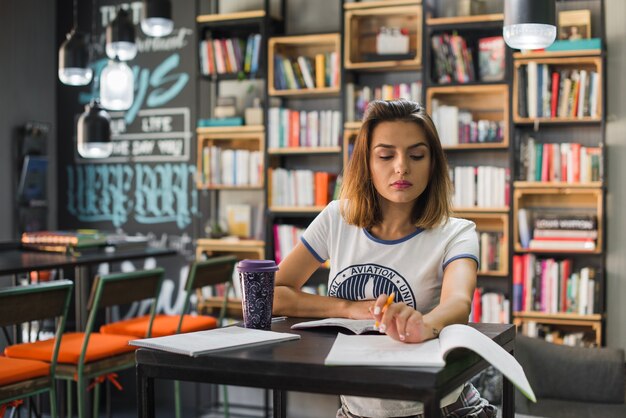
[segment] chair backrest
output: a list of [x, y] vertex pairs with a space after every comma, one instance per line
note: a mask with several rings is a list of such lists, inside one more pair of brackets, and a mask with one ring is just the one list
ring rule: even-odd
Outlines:
[[89, 317], [86, 325], [83, 354], [85, 353], [89, 337], [94, 328], [97, 314], [99, 309], [113, 306], [131, 304], [129, 303], [145, 300], [152, 300], [150, 315], [150, 319], [147, 336], [150, 336], [153, 321], [156, 309], [156, 302], [162, 283], [164, 275], [164, 270], [160, 268], [126, 273], [118, 273], [100, 276], [97, 276], [92, 286], [91, 293], [88, 304]]
[[61, 338], [65, 328], [67, 313], [70, 305], [73, 283], [67, 279], [31, 285], [12, 287], [0, 290], [0, 326], [16, 325], [31, 321], [56, 318], [55, 342], [50, 367], [51, 376], [54, 376]]
[[32, 285], [12, 287], [0, 290], [0, 326], [5, 326], [43, 319], [59, 317], [65, 317], [69, 306], [72, 287], [73, 283], [68, 280], [60, 280], [58, 281], [48, 282]]
[[207, 286], [213, 286], [219, 284], [225, 284], [224, 301], [218, 320], [218, 325], [220, 325], [224, 316], [228, 300], [228, 294], [237, 258], [232, 255], [214, 257], [204, 260], [194, 261], [190, 267], [185, 287], [185, 301], [178, 324], [176, 332], [179, 333], [182, 327], [183, 319], [189, 308], [191, 296], [194, 290], [200, 289]]

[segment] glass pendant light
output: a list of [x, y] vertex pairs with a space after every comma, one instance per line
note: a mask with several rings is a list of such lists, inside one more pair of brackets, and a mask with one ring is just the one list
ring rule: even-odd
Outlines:
[[110, 110], [126, 110], [130, 108], [133, 102], [134, 96], [134, 80], [133, 73], [129, 66], [124, 62], [115, 59], [109, 61], [107, 65], [102, 71], [100, 78], [100, 99], [103, 107]]
[[106, 158], [111, 155], [113, 146], [111, 139], [110, 116], [100, 105], [97, 100], [92, 100], [89, 104], [85, 106], [85, 112], [79, 117], [77, 125], [77, 150], [81, 157], [90, 159], [101, 158]]
[[111, 59], [117, 58], [122, 61], [126, 61], [134, 59], [137, 53], [137, 46], [135, 42], [135, 29], [128, 13], [124, 8], [120, 8], [114, 20], [110, 22], [106, 29], [106, 54]]
[[505, 41], [511, 48], [525, 50], [542, 49], [548, 47], [554, 42], [557, 32], [555, 14], [555, 0], [505, 0], [504, 6], [504, 20], [503, 35]]
[[81, 32], [77, 31], [77, 1], [74, 0], [73, 7], [73, 16], [74, 24], [72, 29], [67, 35], [66, 39], [59, 49], [59, 60], [58, 75], [61, 82], [67, 85], [77, 86], [81, 86], [89, 84], [93, 76], [93, 72], [89, 65], [89, 44], [87, 35]]
[[171, 7], [171, 2], [168, 0], [143, 0], [143, 4], [141, 26], [143, 32], [147, 35], [153, 37], [161, 37], [169, 35], [173, 31], [174, 25], [172, 18]]

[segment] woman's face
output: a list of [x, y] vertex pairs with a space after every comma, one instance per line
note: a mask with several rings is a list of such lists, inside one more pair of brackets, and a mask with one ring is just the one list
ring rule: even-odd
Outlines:
[[424, 191], [428, 185], [431, 165], [431, 154], [426, 135], [422, 127], [413, 122], [393, 121], [391, 122], [382, 122], [375, 127], [372, 133], [370, 159], [371, 178], [375, 188], [382, 197], [390, 202], [397, 203], [405, 203], [414, 202]]

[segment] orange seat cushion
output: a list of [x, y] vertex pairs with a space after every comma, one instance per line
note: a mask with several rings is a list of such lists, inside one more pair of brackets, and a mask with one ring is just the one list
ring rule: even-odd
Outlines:
[[[97, 333], [92, 333], [90, 337], [85, 359], [85, 363], [134, 351], [136, 347], [128, 345], [128, 342], [135, 338], [125, 335], [105, 335]], [[30, 343], [17, 344], [5, 348], [5, 354], [7, 357], [47, 361], [51, 360], [54, 347], [54, 339]], [[62, 337], [58, 358], [58, 363], [74, 364], [78, 363], [84, 339], [84, 333], [65, 333]]]
[[19, 359], [0, 357], [0, 386], [7, 385], [39, 377], [50, 375], [50, 364], [42, 361]]
[[[146, 338], [149, 321], [149, 315], [133, 318], [104, 325], [100, 328], [100, 333], [105, 334], [129, 335], [141, 338]], [[202, 315], [185, 315], [182, 322], [181, 333], [193, 332], [216, 328], [218, 322], [214, 317]], [[155, 316], [152, 329], [152, 337], [157, 337], [175, 334], [179, 322], [180, 316], [176, 315], [166, 315], [162, 314]]]

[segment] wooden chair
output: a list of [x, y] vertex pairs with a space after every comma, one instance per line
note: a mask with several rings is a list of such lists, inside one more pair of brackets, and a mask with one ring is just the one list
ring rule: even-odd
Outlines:
[[73, 282], [66, 280], [62, 280], [33, 285], [14, 287], [0, 290], [0, 326], [20, 325], [26, 322], [55, 318], [56, 323], [55, 338], [48, 357], [44, 360], [17, 359], [6, 357], [0, 357], [0, 411], [4, 410], [3, 406], [26, 397], [48, 392], [50, 399], [50, 414], [52, 418], [57, 418], [57, 409], [54, 377], [57, 365], [57, 359], [61, 338], [65, 328], [67, 312], [70, 304]]
[[[234, 256], [220, 256], [201, 261], [196, 261], [191, 264], [185, 286], [185, 299], [183, 308], [180, 315], [172, 315], [160, 314], [155, 316], [152, 326], [151, 336], [153, 337], [206, 330], [221, 326], [228, 306], [228, 296], [235, 264], [238, 259]], [[220, 285], [225, 285], [222, 307], [217, 318], [206, 315], [192, 315], [188, 314], [193, 293], [205, 287]], [[149, 320], [147, 316], [137, 317], [104, 325], [99, 329], [102, 334], [128, 335], [141, 338], [147, 335]], [[182, 406], [180, 392], [180, 383], [175, 380], [175, 405], [177, 418], [182, 418]], [[228, 398], [226, 386], [223, 386], [225, 415], [228, 416]]]
[[[125, 335], [109, 335], [94, 332], [96, 317], [100, 309], [118, 305], [127, 305], [133, 302], [152, 299], [152, 305], [147, 334], [149, 336], [155, 312], [156, 298], [160, 289], [164, 273], [162, 267], [150, 270], [97, 276], [92, 287], [88, 308], [89, 314], [85, 331], [76, 333], [67, 333], [63, 334], [58, 357], [58, 364], [55, 377], [67, 381], [68, 404], [68, 416], [72, 416], [72, 400], [71, 381], [77, 381], [78, 414], [79, 418], [86, 418], [87, 384], [89, 379], [95, 378], [93, 407], [94, 417], [98, 416], [99, 394], [100, 383], [113, 372], [135, 367], [134, 354], [135, 348], [127, 343], [136, 337]], [[49, 361], [57, 343], [53, 340], [20, 344], [9, 347], [4, 352], [8, 357], [34, 360]]]

